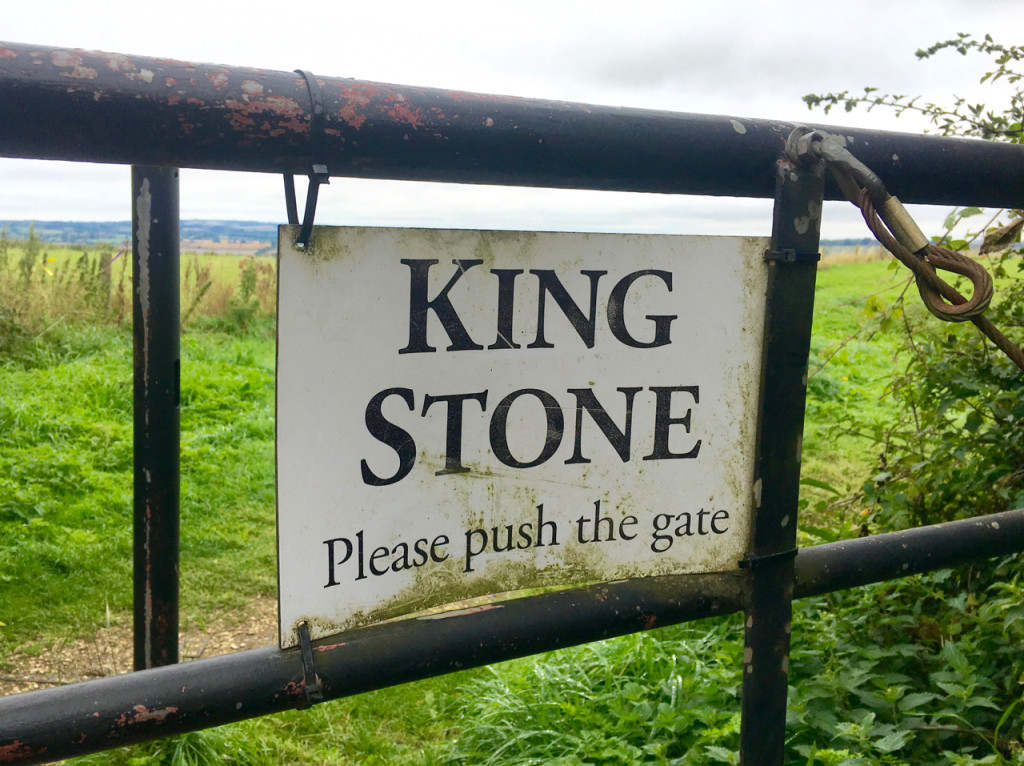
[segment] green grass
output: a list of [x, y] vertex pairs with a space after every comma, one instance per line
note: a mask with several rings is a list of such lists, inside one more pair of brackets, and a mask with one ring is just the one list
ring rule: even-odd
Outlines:
[[[132, 434], [132, 345], [127, 330], [116, 328], [83, 328], [64, 332], [60, 345], [39, 350], [31, 359], [5, 363], [0, 376], [0, 566], [0, 657], [16, 646], [39, 637], [66, 637], [90, 632], [103, 622], [108, 605], [115, 615], [127, 615], [131, 604]], [[187, 335], [182, 343], [182, 482], [181, 529], [182, 614], [206, 614], [223, 606], [241, 606], [257, 594], [273, 594], [275, 586], [273, 439], [273, 340], [269, 336]]]

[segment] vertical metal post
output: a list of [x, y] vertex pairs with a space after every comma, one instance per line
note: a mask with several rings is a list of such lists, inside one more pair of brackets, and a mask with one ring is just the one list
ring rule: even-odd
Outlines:
[[750, 551], [746, 563], [750, 569], [746, 625], [740, 754], [741, 765], [783, 764], [797, 515], [803, 423], [823, 189], [824, 167], [803, 168], [782, 157], [776, 164], [776, 192], [769, 269], [755, 492], [758, 498]]
[[179, 450], [180, 356], [179, 239], [179, 173], [177, 168], [132, 167], [133, 328], [134, 378], [134, 666], [136, 670], [177, 663], [178, 657]]

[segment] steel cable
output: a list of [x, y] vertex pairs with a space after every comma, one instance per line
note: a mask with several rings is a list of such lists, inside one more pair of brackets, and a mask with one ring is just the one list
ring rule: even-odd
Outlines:
[[[1024, 372], [1024, 352], [1004, 335], [984, 314], [993, 297], [994, 287], [992, 277], [984, 266], [963, 254], [930, 243], [913, 253], [893, 235], [876, 211], [871, 192], [865, 188], [845, 164], [833, 161], [826, 153], [816, 152], [826, 163], [835, 176], [840, 187], [853, 204], [859, 207], [867, 225], [880, 243], [913, 273], [918, 291], [925, 306], [934, 316], [945, 321], [959, 322], [970, 321], [1004, 353], [1020, 370]], [[967, 299], [954, 287], [942, 279], [936, 271], [941, 269], [967, 277], [973, 285], [971, 297]]]

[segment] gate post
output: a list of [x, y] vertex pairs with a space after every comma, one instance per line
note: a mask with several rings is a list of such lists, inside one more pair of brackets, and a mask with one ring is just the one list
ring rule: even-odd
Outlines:
[[134, 670], [173, 664], [178, 661], [179, 452], [180, 430], [179, 172], [177, 168], [132, 167], [132, 232], [134, 421]]
[[771, 249], [766, 255], [769, 270], [766, 307], [765, 338], [754, 489], [755, 511], [749, 554], [743, 564], [750, 569], [746, 617], [740, 758], [741, 765], [783, 764], [797, 517], [804, 410], [823, 194], [824, 167], [804, 168], [783, 157], [776, 162], [776, 188]]

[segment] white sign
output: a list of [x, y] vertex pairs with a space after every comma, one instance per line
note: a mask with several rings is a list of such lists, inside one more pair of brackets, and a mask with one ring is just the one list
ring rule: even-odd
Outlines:
[[306, 252], [293, 247], [298, 227], [282, 227], [280, 237], [277, 406], [278, 526], [281, 646], [297, 645], [296, 625], [307, 620], [313, 638], [461, 599], [529, 587], [575, 584], [655, 575], [733, 570], [748, 548], [767, 267], [761, 259], [768, 242], [750, 238], [352, 228], [317, 228]]

